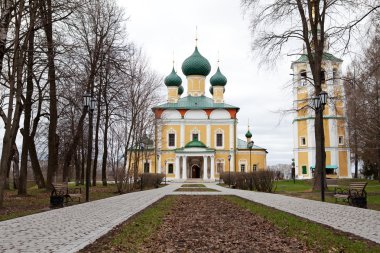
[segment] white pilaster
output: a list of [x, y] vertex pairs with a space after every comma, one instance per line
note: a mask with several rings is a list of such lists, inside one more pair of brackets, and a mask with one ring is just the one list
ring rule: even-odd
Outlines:
[[215, 180], [215, 169], [214, 158], [215, 158], [213, 154], [211, 157], [211, 167], [210, 172], [211, 170], [211, 176], [210, 174], [211, 178], [209, 179], [214, 180]]
[[183, 120], [181, 121], [180, 130], [180, 146], [183, 147], [185, 146], [185, 128]]
[[180, 168], [179, 158], [181, 157], [177, 156], [176, 155], [175, 166], [175, 179], [179, 179], [180, 173], [179, 166]]
[[[234, 122], [231, 122], [229, 129], [230, 143], [229, 149], [233, 149], [234, 145], [234, 128], [233, 126]], [[225, 148], [227, 148], [226, 146]]]
[[203, 162], [203, 179], [206, 180], [207, 180], [207, 156], [203, 156], [204, 161]]
[[187, 157], [185, 155], [181, 158], [183, 159], [182, 161], [182, 165], [183, 173], [182, 171], [183, 175], [182, 173], [182, 179], [187, 179], [187, 167], [186, 169], [187, 163], [186, 164]]
[[206, 141], [207, 139], [206, 143], [207, 147], [210, 147], [211, 145], [211, 126], [209, 122], [208, 122], [206, 126]]

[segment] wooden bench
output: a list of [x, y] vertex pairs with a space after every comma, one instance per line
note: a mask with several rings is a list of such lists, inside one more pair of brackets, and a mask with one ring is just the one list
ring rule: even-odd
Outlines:
[[338, 199], [345, 201], [347, 201], [350, 205], [354, 206], [367, 208], [367, 194], [365, 190], [365, 188], [367, 184], [367, 182], [353, 182], [351, 183], [350, 183], [348, 188], [342, 188], [336, 187], [334, 191], [334, 196], [336, 203]]
[[82, 195], [81, 188], [79, 187], [73, 188], [69, 188], [67, 183], [63, 183], [61, 184], [53, 184], [53, 189], [51, 193], [51, 197], [63, 197], [65, 205], [66, 204], [68, 204], [68, 202], [73, 202], [75, 198], [79, 202], [81, 202]]

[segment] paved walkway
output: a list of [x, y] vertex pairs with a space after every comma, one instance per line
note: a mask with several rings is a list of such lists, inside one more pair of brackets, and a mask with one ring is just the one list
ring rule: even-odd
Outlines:
[[182, 184], [174, 184], [158, 189], [132, 193], [46, 212], [0, 222], [0, 252], [75, 252], [96, 240], [116, 226], [166, 195], [176, 194], [203, 195], [234, 195], [309, 219], [368, 239], [380, 244], [380, 212], [376, 211], [314, 201], [280, 195], [229, 189], [207, 182], [207, 187], [221, 191], [219, 192], [173, 192]]

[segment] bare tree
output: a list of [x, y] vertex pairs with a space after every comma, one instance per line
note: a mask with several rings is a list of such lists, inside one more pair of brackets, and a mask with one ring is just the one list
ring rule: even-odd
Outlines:
[[[250, 0], [242, 0], [242, 4], [244, 9], [249, 12], [251, 19], [251, 28], [254, 39], [252, 48], [263, 55], [263, 61], [270, 62], [279, 58], [284, 50], [288, 50], [292, 54], [300, 54], [298, 50], [291, 47], [295, 41], [299, 41], [304, 44], [306, 53], [310, 66], [312, 77], [310, 81], [314, 88], [314, 94], [319, 95], [322, 90], [322, 80], [321, 76], [323, 55], [328, 35], [330, 42], [330, 46], [337, 48], [343, 52], [347, 52], [349, 48], [351, 40], [355, 35], [357, 25], [379, 9], [380, 5], [378, 1], [352, 1], [302, 0], [276, 0], [272, 1]], [[316, 180], [313, 189], [320, 189], [321, 182], [325, 177], [325, 147], [323, 127], [323, 114], [322, 110], [315, 110], [315, 117], [316, 162], [315, 173]], [[344, 15], [349, 12], [351, 15]]]

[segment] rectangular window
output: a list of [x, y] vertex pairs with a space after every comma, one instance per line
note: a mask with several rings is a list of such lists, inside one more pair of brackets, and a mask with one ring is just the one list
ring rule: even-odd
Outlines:
[[255, 165], [257, 164], [253, 165], [253, 171], [256, 171], [257, 169], [257, 165]]
[[150, 170], [149, 166], [150, 167], [149, 165], [151, 165], [147, 162], [145, 162], [144, 165], [144, 173], [149, 173], [149, 168]]
[[302, 166], [302, 174], [307, 174], [307, 166]]
[[306, 138], [304, 137], [300, 137], [300, 143], [301, 141], [300, 145], [302, 146], [306, 146]]
[[175, 134], [171, 133], [169, 135], [169, 145], [167, 146], [171, 147], [175, 147]]
[[199, 140], [198, 134], [196, 133], [194, 134], [192, 134], [192, 140]]
[[168, 165], [168, 174], [173, 174], [174, 169], [174, 165], [171, 163], [169, 164]]
[[339, 145], [343, 145], [344, 144], [344, 140], [343, 136], [339, 136], [338, 139], [338, 141]]
[[245, 172], [245, 164], [241, 164], [240, 167], [241, 165], [241, 172]]
[[223, 134], [219, 134], [219, 132], [216, 136], [216, 146], [218, 147], [222, 147], [223, 145]]

